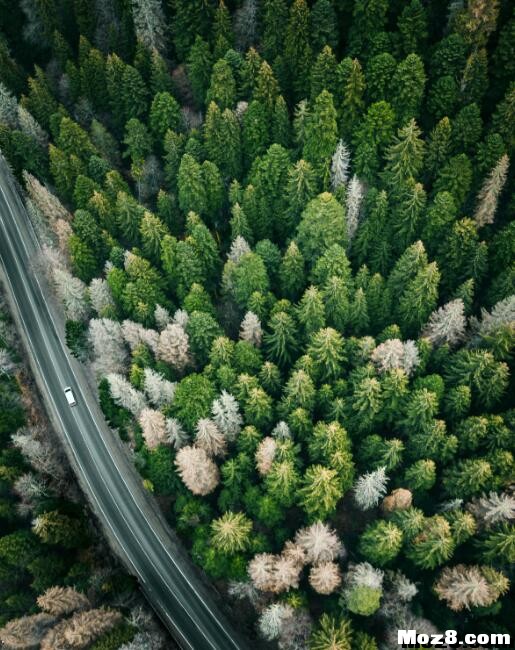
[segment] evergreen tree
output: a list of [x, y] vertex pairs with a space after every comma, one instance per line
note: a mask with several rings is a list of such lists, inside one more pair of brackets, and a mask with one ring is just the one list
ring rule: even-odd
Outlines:
[[206, 102], [209, 111], [211, 102], [215, 102], [222, 111], [227, 108], [231, 109], [234, 105], [236, 96], [236, 85], [232, 71], [230, 66], [226, 59], [221, 58], [213, 65], [210, 83], [206, 96]]
[[424, 152], [424, 141], [420, 138], [421, 132], [413, 118], [403, 127], [399, 129], [396, 137], [386, 152], [385, 178], [394, 191], [398, 188], [402, 188], [403, 184], [411, 178], [415, 178], [422, 169]]
[[289, 86], [291, 89], [291, 94], [295, 101], [298, 101], [307, 95], [310, 65], [312, 52], [309, 40], [310, 24], [310, 12], [305, 0], [295, 0], [290, 8], [288, 22], [286, 29], [284, 44], [284, 50], [285, 60], [288, 66], [289, 82]]
[[359, 550], [366, 560], [372, 562], [376, 565], [383, 566], [393, 560], [399, 554], [402, 544], [403, 538], [401, 530], [391, 522], [381, 521], [377, 521], [366, 528], [359, 541]]
[[303, 156], [313, 167], [325, 187], [329, 186], [331, 158], [338, 142], [338, 135], [336, 119], [336, 111], [333, 104], [332, 96], [324, 89], [316, 99], [306, 126]]
[[335, 510], [338, 502], [342, 496], [342, 490], [339, 484], [337, 472], [321, 465], [312, 465], [308, 467], [302, 480], [302, 486], [298, 492], [299, 502], [301, 506], [312, 520], [323, 519], [332, 514]]
[[326, 45], [318, 55], [312, 69], [311, 74], [310, 96], [312, 101], [325, 89], [335, 97], [337, 90], [337, 60], [330, 46]]
[[345, 246], [346, 242], [344, 210], [334, 197], [326, 191], [310, 201], [302, 214], [301, 220], [297, 229], [297, 243], [306, 260], [312, 264], [332, 245], [336, 243]]

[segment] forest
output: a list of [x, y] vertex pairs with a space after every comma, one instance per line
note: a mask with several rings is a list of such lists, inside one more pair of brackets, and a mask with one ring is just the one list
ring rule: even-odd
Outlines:
[[[515, 9], [506, 0], [22, 0], [0, 0], [0, 147], [25, 193], [27, 210], [41, 237], [48, 279], [65, 312], [67, 346], [95, 375], [101, 408], [196, 565], [232, 603], [241, 632], [282, 650], [369, 650], [397, 648], [397, 630], [514, 633], [515, 493], [514, 441], [515, 243], [513, 153], [515, 145]], [[72, 587], [75, 599], [87, 598], [89, 566], [75, 540], [77, 509], [39, 483], [28, 485], [20, 427], [25, 427], [7, 357], [0, 348], [0, 521], [13, 531], [0, 539], [0, 636], [23, 614], [49, 617], [51, 609], [34, 615], [35, 596], [55, 584]], [[106, 645], [68, 646], [148, 650], [151, 641], [130, 644], [136, 628], [102, 614], [120, 636]], [[22, 537], [28, 560], [20, 566], [9, 557], [12, 535]], [[59, 544], [70, 551], [42, 564], [42, 543]], [[13, 493], [37, 519], [31, 528], [16, 512]], [[19, 579], [20, 590], [3, 586]]]

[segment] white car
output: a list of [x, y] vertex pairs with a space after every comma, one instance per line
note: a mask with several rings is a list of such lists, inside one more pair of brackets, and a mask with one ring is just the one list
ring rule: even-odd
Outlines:
[[74, 407], [77, 403], [74, 394], [71, 388], [72, 387], [66, 387], [64, 390], [65, 395], [68, 402], [69, 406]]

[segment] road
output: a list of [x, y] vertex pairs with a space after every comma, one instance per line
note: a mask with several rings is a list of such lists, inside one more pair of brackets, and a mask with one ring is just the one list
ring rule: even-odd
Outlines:
[[[64, 343], [62, 320], [50, 301], [45, 300], [45, 283], [35, 269], [34, 260], [38, 259], [39, 247], [32, 225], [6, 165], [0, 154], [0, 259], [3, 265], [6, 289], [37, 382], [50, 417], [65, 442], [66, 450], [80, 483], [112, 546], [129, 571], [138, 578], [142, 591], [181, 648], [195, 650], [234, 650], [248, 647], [231, 626], [209, 588], [205, 585], [172, 531], [166, 527], [119, 442], [107, 426], [83, 368], [68, 352]], [[64, 386], [72, 386], [78, 403], [76, 407], [69, 407], [63, 392]]]

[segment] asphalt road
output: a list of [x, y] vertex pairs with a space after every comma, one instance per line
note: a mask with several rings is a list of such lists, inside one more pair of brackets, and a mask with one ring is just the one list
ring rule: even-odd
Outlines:
[[[57, 426], [66, 444], [68, 454], [82, 486], [110, 541], [127, 568], [138, 578], [143, 592], [181, 648], [196, 650], [234, 650], [248, 647], [231, 627], [215, 600], [171, 531], [167, 529], [151, 504], [140, 479], [104, 420], [83, 369], [69, 354], [63, 341], [62, 322], [50, 301], [45, 300], [45, 285], [34, 263], [39, 254], [38, 243], [28, 216], [5, 163], [0, 156], [0, 257], [15, 318], [22, 329], [22, 338], [51, 419]], [[68, 406], [63, 389], [71, 385], [78, 403], [75, 407]]]

